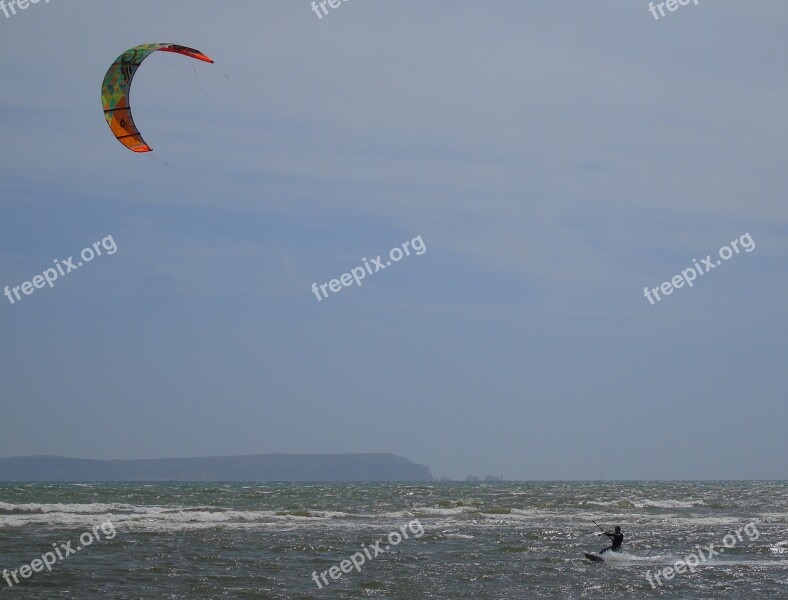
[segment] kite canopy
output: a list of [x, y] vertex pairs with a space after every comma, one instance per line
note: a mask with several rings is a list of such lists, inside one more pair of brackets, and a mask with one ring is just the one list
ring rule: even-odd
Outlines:
[[173, 44], [144, 44], [128, 50], [118, 57], [106, 73], [102, 87], [102, 101], [106, 120], [112, 132], [121, 143], [132, 151], [141, 153], [148, 152], [152, 150], [143, 139], [133, 120], [129, 103], [130, 88], [135, 74], [142, 62], [151, 54], [157, 51], [170, 52], [184, 55], [194, 59], [214, 64], [213, 60], [199, 51], [194, 49]]

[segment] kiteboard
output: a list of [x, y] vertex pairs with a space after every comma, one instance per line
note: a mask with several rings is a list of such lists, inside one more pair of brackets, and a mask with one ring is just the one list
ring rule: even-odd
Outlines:
[[597, 554], [588, 553], [584, 553], [585, 557], [590, 560], [594, 562], [604, 562], [604, 558], [601, 556]]

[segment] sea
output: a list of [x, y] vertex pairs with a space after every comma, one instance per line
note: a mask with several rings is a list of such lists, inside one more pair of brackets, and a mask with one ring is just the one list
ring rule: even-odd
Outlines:
[[[425, 483], [296, 484], [288, 483], [155, 483], [103, 484], [0, 483], [0, 598], [23, 599], [447, 599], [632, 598], [697, 599], [788, 598], [788, 482], [585, 482], [469, 483]], [[620, 525], [625, 536], [623, 551], [600, 563], [586, 560], [584, 552], [597, 552], [607, 544], [594, 522], [607, 529]]]

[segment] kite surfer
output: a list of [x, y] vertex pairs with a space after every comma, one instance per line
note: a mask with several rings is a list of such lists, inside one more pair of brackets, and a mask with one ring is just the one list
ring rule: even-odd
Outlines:
[[616, 552], [620, 552], [624, 537], [621, 531], [621, 526], [615, 526], [614, 532], [604, 531], [602, 534], [609, 537], [612, 542], [611, 546], [605, 548], [599, 552], [600, 555], [605, 553], [609, 551]]

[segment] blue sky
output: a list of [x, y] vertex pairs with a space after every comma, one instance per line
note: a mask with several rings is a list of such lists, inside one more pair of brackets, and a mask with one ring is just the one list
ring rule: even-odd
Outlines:
[[[512, 479], [787, 478], [786, 239], [786, 27], [788, 8], [783, 1], [700, 1], [655, 21], [642, 0], [586, 2], [349, 1], [319, 20], [306, 1], [136, 1], [132, 12], [118, 2], [52, 0], [0, 22], [0, 287], [18, 285], [110, 234], [119, 248], [13, 305], [0, 296], [1, 456], [52, 454], [92, 458], [142, 458], [285, 452], [393, 452], [431, 466], [436, 476], [501, 474]], [[171, 42], [197, 48], [216, 60], [215, 66], [158, 52], [139, 69], [131, 98], [136, 121], [154, 153], [134, 156], [113, 140], [101, 114], [100, 83], [108, 66], [124, 49], [147, 42]], [[420, 234], [428, 250], [319, 303], [310, 289]], [[652, 307], [642, 289], [657, 286], [747, 231], [756, 245]]]

